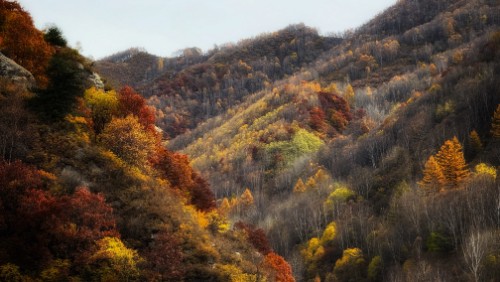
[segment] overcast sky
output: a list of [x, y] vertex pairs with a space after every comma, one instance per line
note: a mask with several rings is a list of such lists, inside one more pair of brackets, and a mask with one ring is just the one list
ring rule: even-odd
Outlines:
[[55, 24], [62, 30], [70, 45], [75, 47], [79, 41], [84, 55], [91, 56], [96, 59], [133, 47], [143, 47], [150, 53], [161, 56], [171, 56], [173, 52], [188, 47], [198, 47], [205, 51], [212, 48], [216, 44], [223, 44], [281, 29], [291, 24], [302, 23], [318, 29], [322, 34], [342, 31], [359, 26], [383, 10], [396, 2], [395, 0], [225, 0], [17, 0], [31, 14], [37, 27], [41, 29], [50, 24]]

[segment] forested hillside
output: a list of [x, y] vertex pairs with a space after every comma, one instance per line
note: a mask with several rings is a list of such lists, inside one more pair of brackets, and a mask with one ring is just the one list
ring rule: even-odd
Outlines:
[[[264, 39], [281, 40], [280, 32], [260, 37], [231, 47], [233, 57], [226, 58], [227, 50], [213, 50], [205, 55], [208, 61], [223, 63], [235, 74], [247, 64], [245, 76], [254, 79], [266, 75], [258, 87], [244, 83], [228, 88], [223, 76], [221, 85], [217, 70], [210, 81], [211, 68], [203, 68], [194, 73], [192, 66], [181, 70], [165, 81], [158, 79], [143, 87], [160, 118], [167, 117], [168, 124], [159, 123], [169, 138], [168, 147], [186, 153], [192, 159], [191, 164], [207, 178], [217, 199], [219, 209], [226, 210], [233, 224], [241, 220], [263, 229], [273, 248], [291, 262], [296, 280], [304, 281], [498, 281], [500, 192], [496, 173], [500, 162], [497, 132], [500, 98], [499, 70], [500, 7], [497, 1], [407, 1], [399, 2], [359, 28], [334, 41], [324, 38], [317, 42], [335, 42], [331, 45], [306, 44], [302, 53], [313, 52], [290, 70], [278, 53], [275, 68], [262, 69], [253, 64], [256, 55], [267, 60], [276, 53], [247, 53], [248, 46], [257, 45]], [[188, 73], [185, 87], [174, 88], [179, 76]], [[252, 208], [241, 208], [240, 201], [253, 202]], [[292, 44], [299, 58], [301, 51]], [[298, 30], [293, 26], [285, 30]]]
[[107, 90], [92, 69], [92, 63], [69, 46], [57, 26], [41, 31], [36, 29], [30, 16], [17, 2], [0, 0], [0, 277], [0, 281], [270, 281], [289, 281], [293, 280], [290, 265], [269, 247], [262, 230], [250, 228], [243, 224], [239, 228], [230, 225], [226, 214], [217, 209], [214, 196], [206, 180], [190, 166], [188, 156], [166, 149], [162, 144], [162, 137], [155, 126], [154, 109], [130, 86]]
[[174, 137], [196, 127], [200, 123], [210, 118], [224, 113], [231, 108], [239, 105], [247, 95], [261, 90], [286, 76], [292, 75], [302, 67], [310, 63], [324, 51], [337, 44], [341, 39], [320, 37], [316, 31], [303, 25], [293, 25], [274, 33], [261, 35], [253, 39], [244, 40], [236, 44], [228, 44], [211, 50], [204, 54], [197, 48], [184, 49], [181, 56], [173, 58], [161, 58], [133, 49], [116, 54], [97, 62], [97, 69], [115, 85], [134, 85], [145, 97], [149, 97], [149, 104], [155, 106], [157, 113], [157, 124], [164, 130], [167, 137]]
[[315, 30], [301, 24], [203, 52], [197, 48], [187, 48], [171, 58], [162, 58], [135, 47], [93, 63], [68, 47], [62, 34], [55, 26], [43, 31], [36, 30], [28, 13], [14, 2], [0, 0], [0, 91], [0, 280], [12, 281], [304, 281], [500, 281], [500, 181], [497, 176], [500, 160], [500, 2], [493, 0], [401, 0], [360, 27], [334, 38], [322, 36]]

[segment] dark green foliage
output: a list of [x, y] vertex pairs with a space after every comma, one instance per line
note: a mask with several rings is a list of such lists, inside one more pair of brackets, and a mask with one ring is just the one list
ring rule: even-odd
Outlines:
[[441, 253], [445, 253], [449, 252], [453, 250], [453, 246], [452, 241], [450, 237], [444, 235], [443, 233], [435, 231], [430, 233], [426, 241], [426, 247], [428, 251], [432, 252]]
[[383, 270], [381, 257], [380, 256], [376, 256], [374, 257], [373, 257], [368, 266], [367, 275], [369, 281], [373, 281], [374, 282], [378, 281], [382, 281], [382, 272]]
[[55, 26], [51, 26], [45, 31], [44, 38], [47, 42], [54, 46], [63, 47], [67, 47], [67, 42], [59, 28]]
[[75, 50], [68, 48], [64, 48], [57, 51], [53, 56], [50, 62], [47, 72], [49, 79], [49, 86], [44, 90], [40, 90], [35, 98], [32, 102], [32, 107], [46, 119], [52, 121], [60, 120], [73, 110], [76, 104], [77, 97], [82, 97], [85, 89], [90, 84], [85, 80], [89, 73], [85, 68], [85, 59]]

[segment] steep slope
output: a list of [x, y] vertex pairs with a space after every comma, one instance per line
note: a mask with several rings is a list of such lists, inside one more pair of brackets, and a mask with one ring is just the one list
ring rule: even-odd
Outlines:
[[[358, 280], [367, 279], [378, 281], [412, 277], [426, 269], [422, 276], [447, 280], [499, 277], [494, 263], [481, 257], [481, 274], [461, 267], [473, 263], [467, 252], [476, 237], [488, 241], [484, 251], [494, 258], [500, 252], [495, 242], [499, 224], [498, 218], [480, 211], [482, 206], [493, 208], [500, 197], [496, 175], [489, 178], [480, 167], [496, 168], [500, 164], [498, 143], [490, 134], [494, 112], [500, 102], [498, 78], [500, 68], [498, 58], [499, 43], [500, 7], [496, 1], [409, 1], [401, 1], [344, 39], [342, 43], [322, 53], [309, 66], [294, 74], [245, 96], [242, 101], [216, 117], [199, 124], [196, 128], [171, 140], [168, 146], [186, 153], [193, 159], [192, 164], [208, 178], [221, 206], [228, 210], [235, 222], [242, 218], [263, 228], [270, 239], [272, 246], [292, 262], [298, 278], [349, 281], [349, 273], [360, 273]], [[429, 190], [421, 181], [428, 159], [455, 136], [462, 145], [467, 164], [467, 179], [455, 180], [456, 186], [440, 186]], [[254, 207], [245, 210], [239, 203], [248, 197], [249, 192], [252, 196]], [[471, 144], [479, 139], [481, 146]], [[439, 164], [445, 166], [450, 159]], [[482, 162], [479, 169], [472, 169]]]
[[[69, 47], [58, 29], [51, 29], [44, 33], [36, 29], [28, 13], [16, 2], [0, 0], [0, 34], [2, 38], [0, 50], [9, 56], [0, 55], [0, 281], [245, 281], [270, 280], [279, 276], [284, 281], [293, 281], [290, 265], [270, 248], [262, 231], [241, 223], [241, 228], [228, 229], [226, 214], [216, 209], [214, 196], [207, 183], [190, 165], [187, 156], [166, 149], [154, 125], [154, 113], [142, 97], [128, 86], [116, 91], [103, 89], [88, 60]], [[47, 64], [34, 66], [35, 76], [25, 69], [47, 60]], [[21, 17], [24, 26], [14, 28]], [[16, 52], [23, 48], [30, 49], [25, 52]]]

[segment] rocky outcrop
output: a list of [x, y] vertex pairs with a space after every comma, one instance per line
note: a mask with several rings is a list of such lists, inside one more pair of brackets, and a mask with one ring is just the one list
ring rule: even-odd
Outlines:
[[29, 89], [35, 86], [35, 79], [31, 73], [27, 70], [12, 60], [1, 53], [0, 54], [0, 78], [9, 80], [14, 83], [25, 87]]
[[99, 89], [104, 89], [105, 86], [104, 83], [99, 75], [99, 74], [94, 72], [88, 78], [92, 85], [93, 86]]

